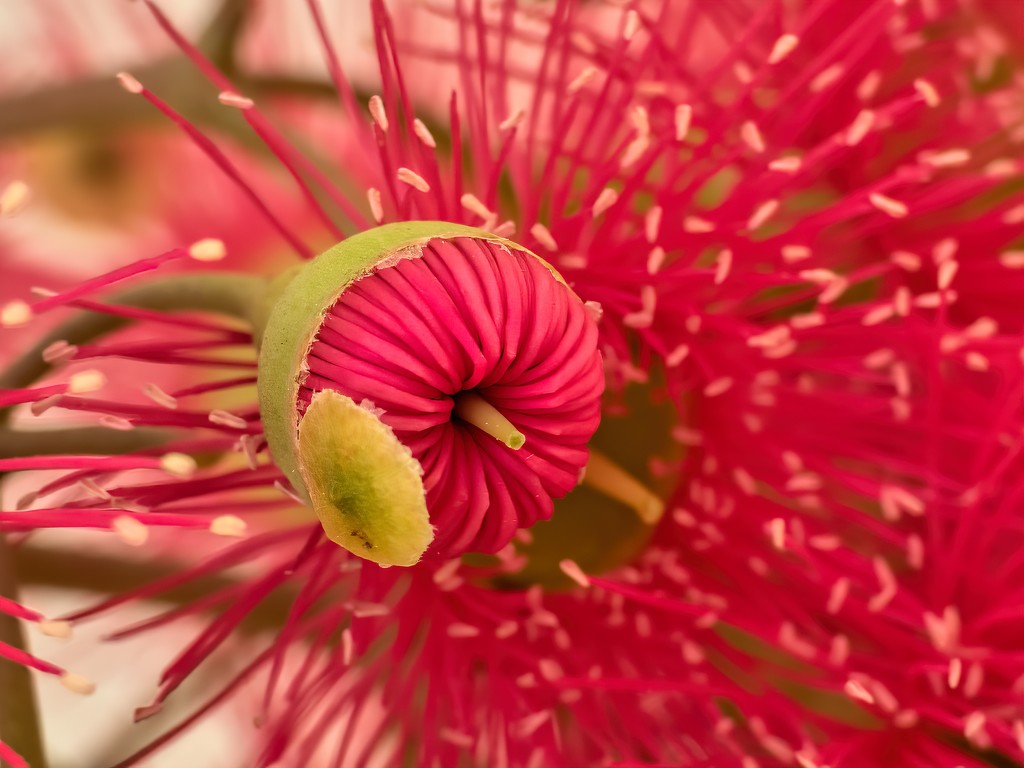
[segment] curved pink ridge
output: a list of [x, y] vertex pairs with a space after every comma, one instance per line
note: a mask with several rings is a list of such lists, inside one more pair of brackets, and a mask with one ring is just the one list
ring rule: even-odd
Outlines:
[[[596, 325], [581, 302], [533, 256], [473, 237], [429, 241], [419, 258], [405, 259], [351, 285], [326, 317], [309, 353], [309, 373], [300, 390], [300, 408], [305, 409], [315, 391], [332, 388], [360, 402], [365, 399], [384, 411], [381, 418], [422, 464], [430, 518], [437, 530], [429, 554], [445, 558], [468, 551], [495, 552], [507, 544], [516, 530], [551, 516], [554, 497], [562, 497], [576, 485], [588, 458], [587, 443], [598, 427], [604, 380]], [[505, 415], [526, 437], [525, 446], [516, 452], [453, 414], [454, 395], [472, 389]]]

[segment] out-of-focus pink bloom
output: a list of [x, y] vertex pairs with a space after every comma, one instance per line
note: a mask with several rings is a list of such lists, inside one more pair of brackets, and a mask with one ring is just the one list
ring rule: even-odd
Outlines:
[[[191, 145], [163, 130], [124, 135], [103, 161], [110, 164], [108, 181], [97, 185], [75, 175], [78, 162], [87, 162], [85, 155], [94, 150], [71, 137], [39, 143], [11, 154], [2, 165], [8, 175], [6, 190], [23, 186], [29, 202], [5, 215], [0, 233], [0, 256], [6, 285], [13, 295], [26, 295], [33, 289], [63, 290], [91, 276], [97, 269], [111, 269], [134, 260], [140, 248], [157, 251], [210, 238], [213, 232], [226, 250], [224, 266], [246, 265], [247, 269], [269, 271], [282, 264], [282, 249], [273, 242], [273, 230], [263, 221], [253, 221], [244, 195], [228, 180], [209, 167], [207, 159]], [[310, 216], [300, 201], [280, 191], [277, 177], [248, 154], [229, 149], [233, 161], [280, 213], [302, 225]], [[23, 328], [12, 328], [0, 355], [1, 360], [14, 354], [29, 336]], [[187, 196], [181, 192], [187, 188], [196, 190]]]
[[[175, 438], [122, 458], [60, 457], [75, 479], [100, 477], [117, 467], [192, 471], [180, 454], [235, 450], [248, 459], [153, 483], [105, 482], [106, 497], [47, 507], [0, 513], [0, 530], [166, 527], [250, 536], [172, 577], [74, 615], [75, 622], [208, 574], [248, 565], [245, 578], [130, 630], [148, 631], [188, 613], [216, 612], [209, 625], [166, 669], [146, 718], [276, 589], [294, 589], [294, 604], [275, 639], [209, 701], [212, 708], [248, 680], [265, 673], [258, 766], [329, 760], [344, 766], [414, 754], [419, 764], [558, 765], [975, 765], [1024, 752], [1019, 648], [1021, 591], [1021, 314], [1010, 297], [1020, 274], [1019, 122], [1010, 108], [1019, 91], [978, 68], [1002, 52], [979, 40], [975, 13], [958, 3], [821, 0], [781, 5], [751, 0], [699, 0], [594, 10], [572, 3], [432, 6], [458, 33], [436, 43], [371, 2], [383, 86], [365, 107], [344, 76], [327, 32], [323, 50], [348, 116], [346, 144], [375, 152], [379, 165], [350, 167], [367, 199], [351, 200], [283, 141], [262, 111], [178, 39], [290, 171], [320, 221], [339, 211], [357, 228], [415, 219], [467, 222], [510, 237], [552, 261], [597, 321], [605, 371], [604, 426], [639, 424], [659, 402], [672, 406], [675, 452], [643, 443], [644, 477], [624, 477], [611, 462], [589, 464], [585, 482], [657, 524], [642, 551], [603, 569], [586, 563], [579, 539], [609, 550], [630, 532], [583, 527], [543, 548], [545, 527], [523, 530], [493, 558], [426, 560], [410, 569], [381, 569], [338, 550], [315, 522], [276, 523], [287, 498], [251, 501], [250, 489], [291, 488], [268, 456], [256, 404], [210, 412], [186, 405], [202, 388], [150, 393], [152, 404], [79, 397], [18, 382], [5, 396], [90, 413], [113, 427], [173, 427]], [[310, 393], [327, 387], [377, 402], [402, 373], [384, 353], [363, 359], [338, 341], [339, 373], [303, 358]], [[139, 346], [133, 353], [208, 370], [207, 352], [248, 339], [233, 326], [174, 314], [176, 338]], [[83, 300], [150, 267], [219, 255], [206, 246], [177, 249], [51, 297], [3, 307], [9, 325]], [[431, 518], [446, 541], [467, 533], [449, 507], [483, 510], [483, 527], [505, 525], [502, 508], [457, 498], [491, 485], [450, 483], [431, 499]], [[457, 73], [443, 133], [417, 118], [419, 61]], [[381, 418], [414, 454], [421, 414], [397, 414], [424, 385], [410, 380]], [[435, 301], [408, 302], [439, 329], [404, 339], [422, 345], [469, 326], [466, 298], [446, 322]], [[279, 239], [308, 257], [307, 230], [245, 192]], [[124, 88], [178, 122], [173, 108], [128, 74]], [[190, 123], [178, 123], [229, 177], [233, 169]], [[661, 520], [647, 488], [660, 478], [674, 488]], [[114, 342], [89, 341], [94, 361], [127, 353]], [[387, 312], [361, 314], [368, 338]], [[509, 481], [530, 479], [529, 471], [506, 462]], [[545, 578], [524, 585], [523, 566], [540, 568]], [[205, 707], [167, 732], [173, 738], [209, 709]], [[449, 349], [442, 375], [467, 362]], [[592, 444], [612, 453], [610, 433], [599, 430]], [[18, 468], [41, 468], [45, 459], [24, 456]], [[684, 57], [691, 48], [709, 57], [692, 66]], [[339, 301], [331, 318], [359, 311]], [[313, 21], [325, 31], [316, 1], [309, 0]], [[137, 763], [163, 740], [122, 763]]]

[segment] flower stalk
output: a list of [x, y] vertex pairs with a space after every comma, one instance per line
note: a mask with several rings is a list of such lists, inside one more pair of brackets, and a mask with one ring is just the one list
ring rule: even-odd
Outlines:
[[[39, 713], [31, 672], [28, 667], [0, 660], [0, 738], [19, 754], [34, 768], [46, 768], [48, 763], [45, 757]], [[12, 547], [0, 531], [0, 597], [18, 601], [19, 586]], [[0, 611], [0, 643], [19, 650], [27, 649], [23, 623], [13, 616]]]
[[[234, 317], [254, 326], [259, 322], [262, 300], [269, 283], [262, 277], [224, 272], [199, 272], [173, 276], [142, 283], [114, 294], [110, 297], [108, 305], [161, 312], [204, 311]], [[0, 389], [16, 389], [30, 386], [54, 367], [44, 358], [44, 351], [54, 343], [62, 341], [70, 345], [80, 345], [112, 333], [128, 324], [130, 320], [127, 316], [102, 312], [103, 305], [87, 303], [84, 308], [96, 310], [77, 314], [44, 336], [0, 374]], [[0, 409], [0, 425], [5, 420], [4, 411]]]
[[48, 456], [62, 454], [95, 455], [116, 455], [143, 450], [161, 445], [167, 441], [168, 435], [166, 431], [153, 429], [137, 429], [129, 431], [117, 431], [101, 427], [83, 427], [63, 429], [23, 431], [0, 427], [0, 460], [25, 456]]

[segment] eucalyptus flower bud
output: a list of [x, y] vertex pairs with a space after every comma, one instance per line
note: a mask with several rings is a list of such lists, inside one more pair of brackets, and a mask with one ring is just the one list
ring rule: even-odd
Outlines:
[[357, 555], [385, 565], [411, 565], [426, 556], [449, 557], [466, 552], [496, 552], [506, 545], [517, 530], [550, 517], [554, 500], [574, 488], [588, 459], [587, 443], [598, 426], [604, 380], [595, 321], [582, 302], [547, 263], [519, 245], [477, 229], [440, 222], [390, 224], [355, 236], [324, 252], [294, 275], [270, 308], [260, 350], [259, 387], [261, 413], [273, 458], [297, 492], [310, 501], [329, 538]]

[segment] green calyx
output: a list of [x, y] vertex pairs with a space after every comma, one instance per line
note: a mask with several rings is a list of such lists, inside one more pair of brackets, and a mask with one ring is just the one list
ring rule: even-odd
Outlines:
[[259, 345], [258, 393], [261, 417], [273, 459], [296, 492], [310, 502], [329, 538], [356, 555], [386, 565], [413, 565], [433, 540], [419, 465], [386, 425], [369, 410], [338, 393], [318, 393], [300, 420], [298, 393], [307, 368], [306, 359], [326, 314], [352, 283], [403, 258], [416, 258], [421, 247], [436, 239], [467, 237], [497, 242], [509, 248], [524, 250], [521, 246], [481, 230], [462, 225], [433, 221], [388, 224], [356, 235], [332, 247], [296, 271], [282, 277], [270, 291], [277, 294], [268, 307]]

